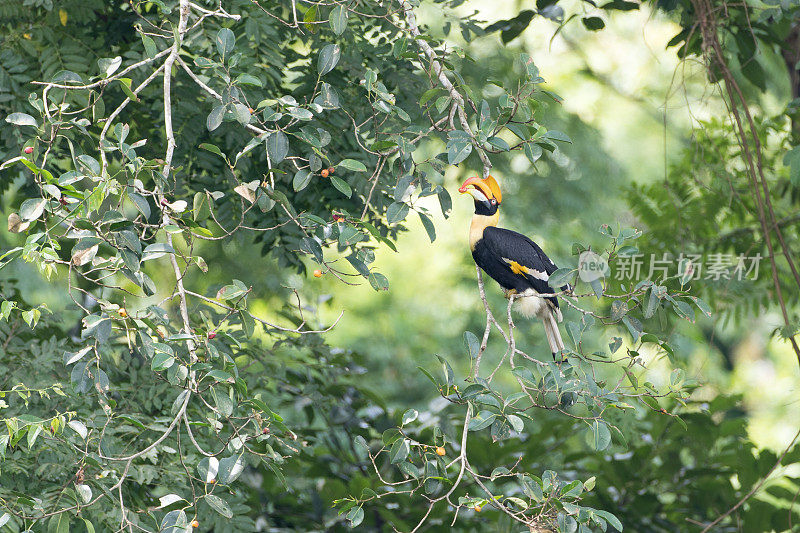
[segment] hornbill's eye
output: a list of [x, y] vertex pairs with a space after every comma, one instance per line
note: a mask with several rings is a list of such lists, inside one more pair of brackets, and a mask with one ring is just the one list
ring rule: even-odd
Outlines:
[[492, 205], [496, 205], [497, 203], [496, 199], [492, 198], [490, 201], [490, 202]]

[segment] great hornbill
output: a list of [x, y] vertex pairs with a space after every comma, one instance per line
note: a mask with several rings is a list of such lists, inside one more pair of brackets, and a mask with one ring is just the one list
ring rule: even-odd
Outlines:
[[[470, 225], [469, 242], [475, 263], [504, 289], [507, 297], [514, 293], [518, 299], [514, 309], [525, 317], [537, 317], [542, 320], [549, 345], [554, 358], [565, 348], [557, 325], [562, 319], [557, 296], [540, 297], [541, 294], [551, 294], [555, 292], [548, 282], [549, 276], [558, 268], [535, 242], [520, 233], [496, 227], [499, 219], [499, 207], [502, 200], [502, 194], [498, 184], [491, 175], [486, 178], [473, 177], [466, 180], [458, 190], [463, 194], [469, 194], [474, 198], [475, 212]], [[561, 290], [567, 290], [569, 286], [564, 286]]]

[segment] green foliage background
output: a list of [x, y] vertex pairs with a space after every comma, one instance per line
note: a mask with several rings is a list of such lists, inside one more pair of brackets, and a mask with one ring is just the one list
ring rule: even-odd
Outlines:
[[[154, 69], [148, 67], [87, 91], [49, 87], [49, 101], [35, 81], [85, 85], [108, 78], [108, 59], [121, 57], [121, 69], [171, 47], [179, 30], [179, 2], [0, 1], [0, 204], [6, 217], [20, 216], [31, 228], [0, 231], [0, 418], [0, 531], [191, 531], [195, 518], [200, 531], [452, 530], [477, 531], [701, 531], [753, 490], [755, 494], [715, 526], [720, 531], [787, 531], [797, 529], [800, 447], [786, 447], [797, 428], [798, 370], [788, 341], [797, 329], [798, 289], [788, 263], [776, 264], [789, 316], [783, 322], [766, 262], [756, 282], [658, 280], [634, 289], [612, 279], [600, 289], [579, 283], [580, 304], [609, 319], [589, 322], [575, 309], [565, 309], [570, 363], [549, 367], [538, 325], [516, 324], [516, 338], [534, 359], [522, 365], [537, 372], [528, 390], [507, 365], [489, 383], [474, 378], [475, 346], [486, 322], [464, 238], [472, 204], [447, 193], [490, 162], [504, 189], [502, 224], [534, 237], [561, 267], [576, 268], [577, 253], [590, 247], [614, 258], [623, 245], [642, 253], [767, 253], [739, 142], [712, 62], [705, 63], [697, 12], [703, 2], [511, 2], [298, 2], [299, 25], [292, 27], [292, 2], [197, 2], [178, 56], [219, 99], [198, 85], [178, 63], [173, 67], [171, 116], [177, 144], [171, 166], [163, 169], [167, 136], [161, 78], [144, 88], [100, 141], [104, 121]], [[792, 87], [798, 6], [791, 2], [759, 2], [730, 8], [719, 31], [725, 53], [754, 115], [772, 197], [791, 255], [798, 257], [797, 88]], [[465, 99], [470, 132], [459, 122], [451, 95], [438, 85], [431, 60], [414, 40], [404, 6], [413, 9], [446, 74]], [[483, 377], [502, 360], [505, 342], [493, 332], [483, 362]], [[636, 74], [605, 59], [615, 52], [629, 58], [656, 56]], [[507, 303], [488, 279], [487, 300], [502, 325]], [[173, 261], [189, 294], [190, 329], [183, 320]], [[637, 33], [644, 23], [652, 25], [658, 47], [649, 52]], [[628, 294], [627, 323], [611, 303], [617, 294]], [[79, 252], [92, 248], [101, 262], [81, 264]], [[530, 406], [520, 392], [540, 391], [541, 404]], [[457, 460], [480, 473], [461, 481]], [[644, 231], [638, 239], [622, 239], [627, 226]], [[95, 265], [106, 278], [80, 276]], [[620, 361], [591, 363], [597, 352]], [[428, 506], [453, 487], [453, 499]], [[662, 286], [671, 298], [652, 296]]]

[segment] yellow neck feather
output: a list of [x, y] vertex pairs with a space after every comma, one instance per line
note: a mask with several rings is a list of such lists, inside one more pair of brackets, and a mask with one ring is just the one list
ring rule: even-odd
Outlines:
[[497, 226], [499, 219], [499, 212], [497, 212], [493, 215], [489, 216], [476, 214], [472, 217], [469, 234], [469, 240], [470, 248], [474, 251], [477, 242], [481, 240], [485, 228], [491, 226]]

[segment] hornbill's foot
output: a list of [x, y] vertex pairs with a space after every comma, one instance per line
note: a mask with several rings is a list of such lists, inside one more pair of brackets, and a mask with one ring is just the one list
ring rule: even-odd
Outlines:
[[510, 299], [512, 296], [517, 294], [517, 292], [515, 289], [511, 289], [507, 290], [504, 289], [504, 296], [506, 299]]

